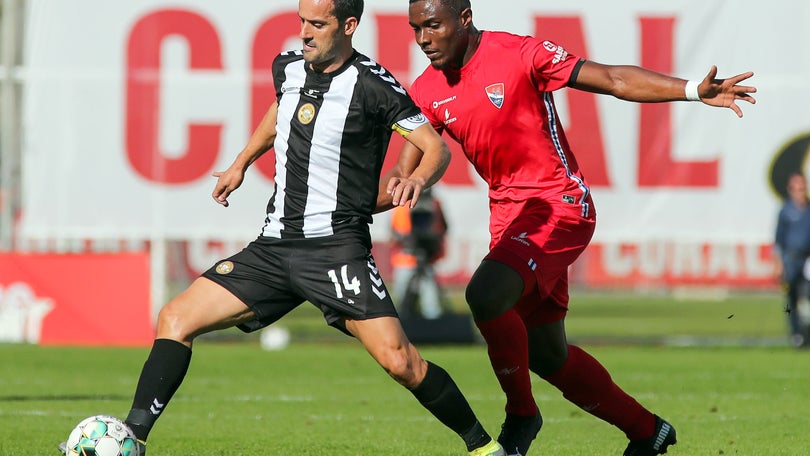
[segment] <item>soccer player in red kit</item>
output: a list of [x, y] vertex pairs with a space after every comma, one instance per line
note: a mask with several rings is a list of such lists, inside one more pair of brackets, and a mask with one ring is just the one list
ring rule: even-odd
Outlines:
[[[624, 456], [650, 456], [665, 453], [676, 441], [675, 429], [666, 421], [651, 412], [615, 384], [603, 365], [580, 348], [567, 343], [564, 322], [569, 302], [567, 269], [587, 246], [594, 232], [596, 214], [587, 181], [569, 146], [556, 111], [552, 92], [565, 86], [637, 102], [700, 101], [711, 106], [731, 108], [741, 118], [742, 113], [736, 101], [754, 102], [755, 87], [737, 85], [754, 74], [749, 72], [726, 79], [717, 79], [715, 66], [701, 82], [679, 79], [634, 66], [604, 65], [578, 58], [554, 42], [501, 32], [479, 31], [473, 24], [470, 0], [410, 0], [409, 19], [417, 43], [432, 63], [412, 85], [410, 93], [434, 127], [459, 142], [471, 163], [489, 186], [491, 248], [469, 282], [465, 295], [476, 323], [486, 341], [492, 367], [506, 395], [506, 417], [498, 440], [510, 455], [525, 455], [543, 422], [532, 395], [529, 369], [559, 389], [568, 400], [595, 416], [621, 429], [630, 441]], [[415, 148], [406, 144], [403, 153], [418, 154]]]

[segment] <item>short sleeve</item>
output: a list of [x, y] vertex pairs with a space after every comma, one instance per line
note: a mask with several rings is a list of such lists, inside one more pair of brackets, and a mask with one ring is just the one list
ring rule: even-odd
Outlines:
[[565, 87], [575, 69], [580, 58], [567, 52], [564, 47], [548, 40], [541, 40], [531, 37], [524, 37], [521, 46], [521, 55], [526, 65], [530, 68], [531, 76], [538, 90], [544, 92], [550, 92]]
[[303, 55], [301, 51], [284, 51], [275, 57], [272, 63], [271, 69], [273, 78], [273, 83], [277, 100], [281, 98], [282, 94], [281, 90], [286, 77], [285, 73], [287, 66], [294, 62], [303, 60]]
[[376, 112], [379, 119], [387, 128], [396, 129], [399, 123], [407, 127], [409, 118], [415, 118], [421, 115], [421, 112], [402, 85], [383, 67], [372, 60], [363, 63], [369, 71], [364, 72], [362, 84], [365, 88], [366, 102], [367, 107], [370, 112]]

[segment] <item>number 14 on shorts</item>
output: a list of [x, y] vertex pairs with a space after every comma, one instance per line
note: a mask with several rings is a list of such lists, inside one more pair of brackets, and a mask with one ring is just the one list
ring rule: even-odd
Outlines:
[[341, 299], [344, 298], [344, 291], [353, 291], [355, 296], [359, 295], [361, 291], [360, 282], [355, 275], [349, 280], [348, 265], [343, 265], [340, 270], [340, 280], [338, 277], [338, 273], [333, 269], [329, 269], [328, 274], [334, 285], [337, 298]]

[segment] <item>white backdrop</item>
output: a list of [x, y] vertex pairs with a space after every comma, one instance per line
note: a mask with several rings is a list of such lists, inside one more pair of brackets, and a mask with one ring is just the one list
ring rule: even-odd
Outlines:
[[[27, 18], [24, 118], [23, 209], [19, 233], [25, 239], [93, 238], [250, 240], [258, 234], [272, 181], [254, 168], [241, 189], [231, 196], [231, 208], [221, 208], [209, 197], [214, 181], [210, 172], [225, 169], [247, 140], [251, 129], [251, 89], [253, 52], [274, 54], [277, 50], [253, 45], [258, 31], [271, 20], [292, 22], [293, 33], [283, 40], [283, 48], [298, 47], [293, 16], [297, 1], [142, 0], [31, 0]], [[604, 63], [641, 64], [643, 57], [671, 53], [672, 74], [701, 80], [713, 63], [724, 77], [753, 69], [758, 101], [754, 107], [743, 103], [744, 119], [738, 119], [731, 111], [709, 108], [696, 103], [669, 104], [671, 130], [661, 131], [658, 144], [667, 144], [673, 161], [715, 161], [714, 184], [646, 186], [639, 183], [638, 156], [649, 152], [640, 148], [642, 106], [602, 96], [594, 98], [608, 183], [592, 182], [599, 219], [595, 242], [604, 245], [659, 243], [733, 245], [756, 249], [771, 242], [775, 215], [781, 202], [771, 186], [770, 172], [777, 155], [786, 145], [810, 131], [806, 106], [810, 105], [810, 4], [788, 0], [759, 1], [703, 0], [649, 2], [641, 0], [539, 2], [511, 0], [507, 3], [473, 0], [475, 23], [481, 29], [498, 29], [544, 37], [534, 26], [538, 17], [553, 25], [572, 19], [579, 25], [588, 58]], [[145, 101], [127, 98], [128, 83], [140, 76], [160, 81], [156, 108], [148, 118], [163, 158], [183, 159], [189, 144], [188, 124], [210, 124], [220, 127], [211, 148], [216, 159], [188, 180], [169, 184], [155, 181], [134, 169], [131, 156], [145, 153], [128, 146], [127, 127], [133, 137], [146, 134], [126, 114]], [[438, 186], [451, 226], [450, 270], [467, 270], [476, 263], [487, 247], [486, 190], [457, 153], [454, 175]], [[428, 62], [411, 42], [404, 56], [398, 54], [403, 31], [390, 27], [400, 15], [404, 36], [408, 35], [406, 0], [368, 0], [355, 45], [362, 53], [398, 64], [392, 70], [407, 86]], [[194, 17], [187, 35], [168, 34], [152, 57], [161, 65], [152, 75], [127, 72], [132, 56], [150, 55], [140, 47], [153, 35], [147, 26], [139, 35], [132, 33], [145, 18], [171, 16]], [[672, 20], [672, 47], [655, 37], [642, 39], [644, 27]], [[557, 98], [564, 124], [579, 122], [564, 90]], [[377, 217], [372, 231], [377, 239], [387, 238], [387, 214]], [[220, 58], [208, 69], [194, 59], [211, 60], [212, 48]], [[599, 165], [581, 162], [587, 176], [596, 175], [588, 169]], [[276, 27], [273, 46], [281, 46]]]

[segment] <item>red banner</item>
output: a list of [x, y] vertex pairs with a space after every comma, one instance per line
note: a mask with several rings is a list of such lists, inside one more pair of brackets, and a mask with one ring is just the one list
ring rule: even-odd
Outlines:
[[608, 244], [592, 243], [574, 266], [572, 282], [595, 288], [625, 287], [662, 287], [693, 286], [753, 289], [775, 289], [780, 284], [774, 275], [774, 262], [771, 245], [720, 244], [662, 242]]
[[85, 345], [146, 346], [155, 338], [150, 307], [149, 259], [147, 254], [42, 255], [8, 254], [0, 256], [0, 342], [37, 343], [45, 345]]

